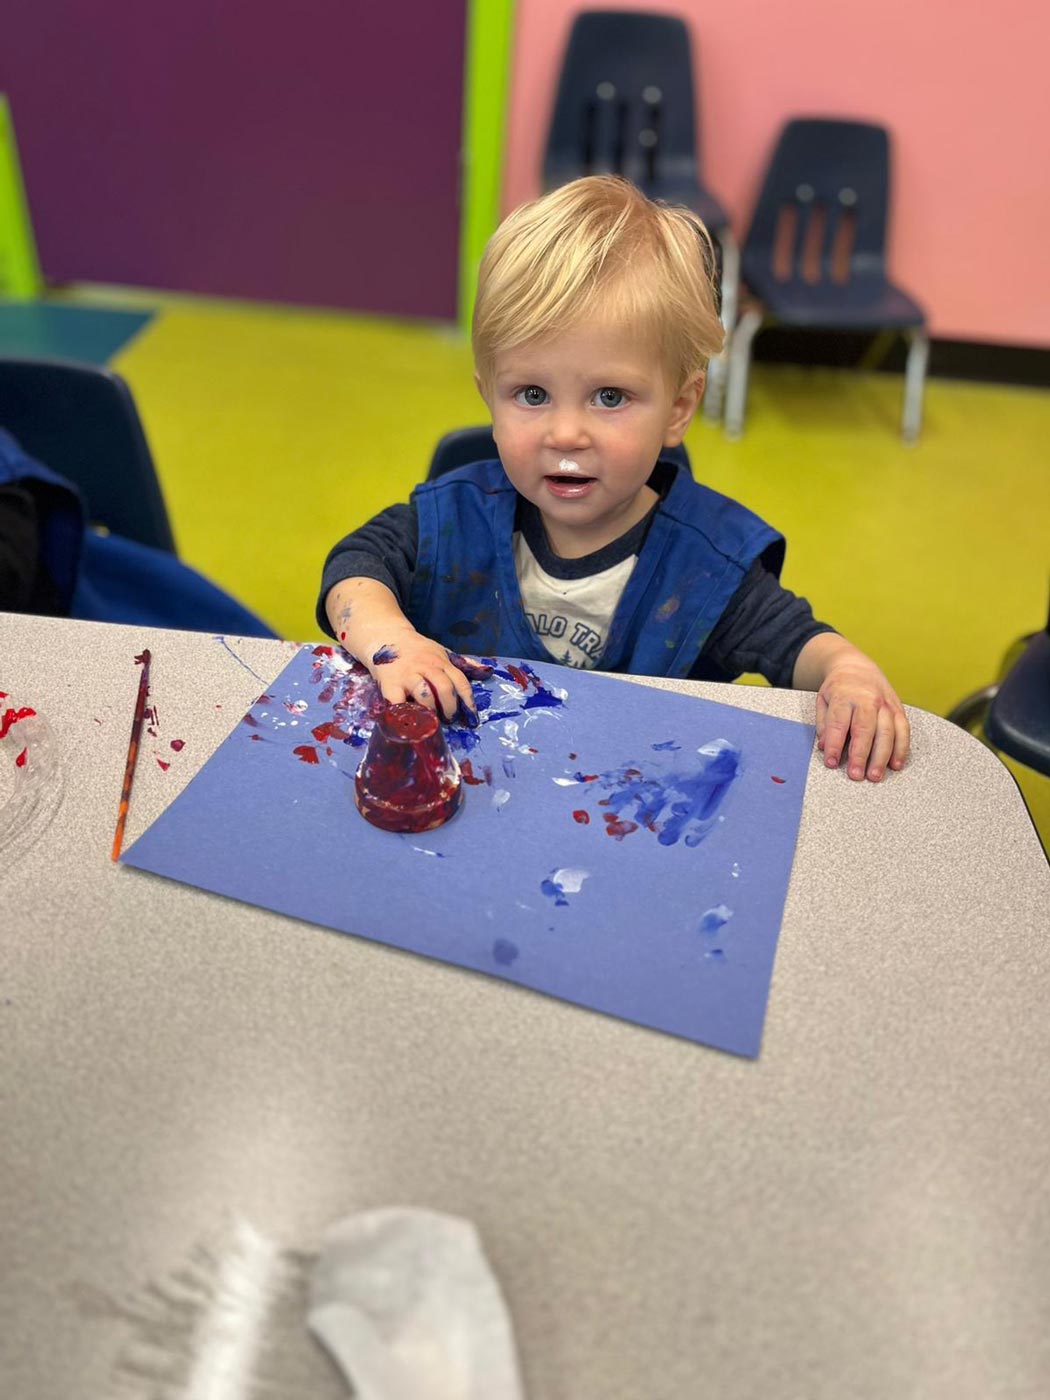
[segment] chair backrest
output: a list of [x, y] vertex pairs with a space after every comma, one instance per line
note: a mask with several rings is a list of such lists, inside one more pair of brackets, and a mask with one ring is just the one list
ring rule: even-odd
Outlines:
[[743, 251], [743, 274], [746, 280], [749, 269], [774, 275], [781, 283], [836, 283], [844, 285], [855, 279], [885, 278], [885, 246], [889, 191], [889, 144], [887, 130], [874, 124], [830, 119], [794, 119], [784, 126], [767, 170]]
[[77, 486], [86, 500], [89, 520], [129, 539], [174, 553], [176, 544], [144, 431], [128, 386], [117, 374], [99, 366], [54, 360], [35, 360], [0, 357], [0, 425], [14, 436], [25, 451]]
[[626, 11], [585, 11], [575, 18], [563, 63], [544, 161], [544, 185], [549, 190], [586, 174], [621, 174], [643, 188], [655, 181], [698, 177], [694, 83], [689, 33], [683, 20], [670, 16]]
[[[474, 462], [498, 459], [498, 453], [491, 429], [487, 426], [461, 428], [444, 435], [436, 445], [426, 479], [431, 480], [457, 468]], [[691, 465], [684, 444], [677, 447], [664, 449], [661, 456], [683, 466], [691, 474]]]

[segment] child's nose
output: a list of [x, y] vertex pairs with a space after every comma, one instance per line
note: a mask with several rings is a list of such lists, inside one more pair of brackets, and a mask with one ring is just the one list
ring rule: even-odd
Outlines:
[[551, 447], [561, 451], [575, 449], [585, 445], [588, 439], [586, 426], [583, 414], [573, 409], [562, 409], [555, 412], [548, 421], [548, 440]]

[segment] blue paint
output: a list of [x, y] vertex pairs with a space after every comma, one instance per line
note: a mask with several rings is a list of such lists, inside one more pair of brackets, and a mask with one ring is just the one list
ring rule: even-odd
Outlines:
[[509, 966], [519, 957], [519, 949], [517, 945], [509, 940], [501, 938], [494, 941], [492, 953], [494, 959], [499, 966]]
[[716, 964], [721, 964], [726, 962], [726, 956], [724, 952], [721, 948], [713, 948], [704, 953], [705, 959]]
[[727, 742], [717, 741], [700, 751], [702, 765], [692, 773], [663, 773], [647, 778], [635, 765], [599, 775], [599, 783], [609, 793], [600, 803], [618, 818], [634, 822], [655, 832], [661, 845], [672, 846], [684, 835], [686, 845], [696, 847], [711, 830], [720, 805], [740, 768], [740, 751]]
[[654, 743], [651, 746], [654, 751], [680, 751], [681, 745], [674, 740], [669, 740], [664, 742]]
[[705, 911], [700, 921], [699, 932], [705, 936], [716, 936], [733, 915], [733, 911], [724, 904], [719, 905]]
[[373, 665], [381, 665], [391, 663], [399, 659], [399, 653], [395, 646], [389, 645], [383, 645], [373, 654], [372, 661]]
[[543, 880], [540, 885], [541, 891], [544, 895], [553, 898], [556, 906], [568, 907], [569, 902], [561, 885], [548, 877]]
[[502, 759], [502, 768], [505, 776], [510, 779], [516, 778], [516, 772], [514, 759], [505, 755]]
[[219, 642], [223, 647], [240, 666], [251, 674], [265, 686], [268, 682], [256, 672], [231, 648], [226, 640], [225, 636], [219, 635], [214, 635], [212, 639]]

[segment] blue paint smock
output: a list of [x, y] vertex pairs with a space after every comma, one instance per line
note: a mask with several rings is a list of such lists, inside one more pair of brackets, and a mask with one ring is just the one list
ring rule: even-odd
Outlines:
[[170, 553], [88, 527], [84, 501], [73, 484], [24, 452], [14, 438], [0, 428], [0, 486], [22, 487], [33, 496], [39, 521], [39, 565], [48, 572], [62, 614], [86, 620], [269, 637], [276, 635], [257, 616]]
[[[656, 509], [639, 557], [615, 612], [598, 669], [667, 677], [688, 677], [707, 638], [753, 562], [762, 555], [768, 569], [779, 577], [785, 550], [784, 538], [744, 506], [694, 481], [683, 467], [664, 461], [675, 477]], [[416, 487], [412, 499], [418, 513], [418, 553], [408, 611], [414, 627], [449, 648], [479, 655], [511, 655], [550, 661], [550, 655], [527, 621], [515, 572], [513, 542], [518, 495], [498, 460], [463, 467]]]

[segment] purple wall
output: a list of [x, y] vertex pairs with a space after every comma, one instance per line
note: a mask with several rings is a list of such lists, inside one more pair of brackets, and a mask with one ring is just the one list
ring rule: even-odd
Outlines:
[[146, 5], [134, 0], [38, 0], [6, 7], [0, 53], [0, 89], [9, 95], [43, 270], [54, 280], [89, 280], [412, 315], [455, 317], [459, 218], [459, 158], [466, 0], [306, 0], [299, 5], [231, 0], [182, 0], [175, 6]]

